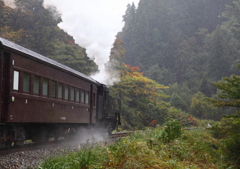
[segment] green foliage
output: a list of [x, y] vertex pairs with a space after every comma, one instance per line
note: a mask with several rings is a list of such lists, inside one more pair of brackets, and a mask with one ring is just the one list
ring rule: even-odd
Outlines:
[[225, 160], [232, 161], [230, 162], [234, 165], [240, 166], [240, 158], [239, 160], [240, 154], [240, 115], [238, 112], [237, 114], [229, 116], [225, 116], [221, 121], [221, 122], [215, 125], [211, 128], [211, 133], [212, 131], [213, 136], [221, 140], [223, 144], [221, 151], [224, 152], [225, 157], [224, 155]]
[[[239, 28], [240, 22], [239, 15], [240, 3], [236, 0], [228, 0], [224, 1], [214, 0], [209, 1], [201, 0], [195, 0], [191, 1], [185, 0], [181, 1], [175, 0], [141, 0], [137, 9], [134, 4], [128, 6], [126, 13], [123, 17], [125, 23], [124, 27], [117, 37], [121, 40], [126, 51], [125, 58], [125, 63], [134, 66], [140, 66], [141, 70], [145, 72], [146, 77], [153, 79], [159, 83], [170, 87], [167, 91], [170, 96], [175, 92], [187, 103], [187, 110], [190, 109], [192, 95], [199, 91], [210, 97], [215, 94], [216, 90], [211, 83], [220, 79], [224, 76], [230, 76], [231, 73], [237, 73], [237, 71], [233, 68], [235, 64], [239, 63], [239, 41], [240, 33]], [[171, 86], [175, 86], [176, 82], [179, 86], [180, 91], [171, 91]], [[192, 91], [189, 92], [181, 90], [182, 86]]]
[[175, 83], [171, 85], [170, 84], [168, 89], [166, 89], [166, 94], [170, 95], [171, 96], [175, 93], [180, 97], [183, 99], [186, 104], [187, 108], [187, 110], [189, 110], [191, 102], [192, 97], [195, 91], [194, 89], [190, 89], [187, 84], [187, 83], [180, 84], [176, 83]]
[[163, 131], [163, 133], [160, 138], [163, 142], [164, 143], [168, 143], [178, 138], [182, 135], [182, 126], [178, 120], [168, 120], [166, 124], [166, 127]]
[[79, 150], [74, 152], [70, 152], [66, 154], [63, 154], [59, 156], [53, 157], [48, 158], [47, 160], [38, 167], [38, 169], [63, 169], [67, 168], [72, 169], [87, 168], [91, 168], [96, 165], [103, 160], [104, 160], [104, 157], [106, 157], [106, 153], [104, 149], [96, 143], [95, 142], [93, 147], [93, 143], [88, 143], [83, 147], [79, 147]]
[[[240, 107], [240, 76], [234, 75], [229, 76], [231, 77], [224, 77], [223, 80], [218, 83], [214, 83], [214, 85], [222, 92], [217, 96], [222, 99], [207, 99], [210, 101], [216, 106], [219, 107]], [[240, 68], [240, 65], [239, 66]]]
[[210, 97], [212, 93], [213, 93], [212, 88], [209, 81], [208, 82], [207, 78], [204, 77], [201, 82], [199, 89], [200, 93], [201, 92], [208, 97]]
[[173, 106], [182, 110], [187, 110], [187, 106], [185, 102], [183, 101], [181, 97], [179, 97], [175, 92], [170, 98], [170, 104]]
[[[240, 152], [240, 129], [239, 131], [240, 125], [240, 115], [238, 110], [237, 109], [237, 113], [233, 115], [223, 117], [223, 118], [219, 124], [212, 127], [212, 132], [214, 136], [220, 139], [223, 143], [222, 151], [225, 153], [225, 158], [230, 161], [239, 168], [240, 164], [240, 158], [239, 160]], [[207, 99], [216, 105], [214, 106], [221, 107], [240, 107], [240, 101], [239, 103], [240, 97], [239, 98], [240, 90], [239, 91], [240, 84], [240, 77], [235, 75], [231, 75], [233, 76], [223, 78], [223, 80], [218, 83], [214, 83], [221, 92], [221, 93], [217, 96], [223, 100], [215, 99], [209, 99], [211, 98]]]
[[[226, 168], [231, 166], [227, 162], [223, 161], [221, 157], [222, 155], [219, 150], [221, 143], [217, 140], [211, 137], [211, 136], [206, 130], [195, 130], [181, 131], [181, 135], [175, 133], [173, 139], [169, 142], [167, 144], [160, 139], [163, 133], [170, 133], [168, 128], [175, 126], [178, 131], [180, 130], [179, 123], [172, 121], [164, 128], [155, 128], [154, 130], [138, 131], [128, 137], [120, 139], [107, 146], [97, 147], [94, 146], [92, 150], [88, 149], [88, 152], [84, 154], [86, 155], [91, 152], [92, 157], [89, 161], [85, 168], [93, 169], [95, 168], [114, 169], [112, 168], [119, 169], [126, 168], [139, 169], [152, 168], [150, 169], [169, 168]], [[69, 164], [77, 158], [78, 151], [75, 153], [70, 153], [71, 155], [65, 154], [66, 158], [59, 159], [49, 158], [52, 160], [52, 164], [47, 167], [52, 168], [57, 165], [59, 169], [66, 168], [77, 168], [76, 165], [64, 165], [65, 163]], [[86, 159], [81, 152], [79, 158], [75, 161], [80, 161]], [[60, 162], [62, 166], [58, 165]], [[95, 155], [98, 155], [97, 159]], [[44, 162], [43, 164], [40, 166], [44, 166]], [[79, 151], [84, 151], [80, 149]]]
[[157, 120], [158, 125], [159, 124], [163, 123], [166, 116], [166, 109], [169, 103], [164, 102], [162, 98], [167, 98], [168, 96], [164, 94], [164, 89], [168, 88], [154, 81], [143, 76], [143, 74], [139, 72], [139, 67], [131, 67], [127, 65], [122, 64], [121, 77], [121, 81], [113, 86], [111, 89], [111, 94], [115, 97], [121, 97], [121, 105], [123, 117], [126, 121], [128, 123], [134, 128], [144, 128], [144, 126], [150, 126], [153, 120]]
[[199, 125], [196, 118], [185, 112], [181, 110], [177, 109], [173, 107], [172, 107], [168, 109], [168, 117], [180, 121], [181, 125], [184, 127], [198, 126]]
[[150, 79], [145, 77], [143, 72], [140, 72], [140, 67], [132, 67], [123, 63], [125, 51], [123, 47], [123, 43], [117, 38], [111, 51], [110, 60], [107, 66], [108, 71], [111, 72], [111, 77], [114, 78], [118, 77], [120, 80], [119, 82], [114, 84], [110, 89], [110, 94], [115, 98], [120, 98], [119, 106], [121, 112], [123, 116], [123, 124], [120, 129], [143, 129], [147, 126], [156, 126], [156, 124], [160, 124], [164, 123], [164, 120], [167, 115], [167, 111], [168, 103], [162, 100], [169, 97], [164, 93], [164, 89], [169, 88]]
[[201, 119], [215, 119], [215, 116], [218, 112], [217, 108], [211, 103], [210, 104], [208, 100], [207, 102], [207, 97], [205, 97], [200, 91], [193, 96], [191, 105], [190, 110], [192, 115]]
[[[211, 1], [197, 0], [190, 1], [184, 0], [180, 2], [177, 0], [140, 0], [137, 10], [134, 4], [129, 5], [123, 18], [125, 25], [121, 32], [117, 35], [123, 43], [126, 50], [126, 57], [125, 62], [130, 65], [136, 66], [140, 66], [149, 78], [153, 79], [162, 84], [167, 85], [177, 82], [180, 84], [184, 82], [188, 82], [191, 88], [198, 85], [199, 81], [206, 72], [207, 69], [213, 71], [208, 73], [213, 78], [220, 78], [224, 75], [228, 74], [229, 67], [236, 57], [238, 43], [232, 34], [222, 31], [215, 31], [218, 25], [225, 21], [221, 15], [225, 10], [225, 5], [231, 5], [231, 0], [226, 1], [212, 0]], [[239, 24], [237, 3], [234, 3], [236, 12], [232, 12], [231, 15], [234, 15], [235, 27]], [[223, 65], [217, 67], [217, 62], [226, 61]], [[168, 77], [164, 75], [163, 71], [170, 72]], [[221, 61], [216, 57], [220, 54]], [[226, 30], [230, 27], [228, 23]], [[231, 20], [228, 16], [227, 20]], [[219, 72], [216, 77], [214, 75]], [[219, 48], [219, 54], [217, 52]]]
[[227, 20], [223, 23], [223, 27], [226, 29], [229, 29], [233, 34], [234, 32], [234, 35], [238, 40], [240, 36], [240, 28], [239, 30], [240, 22], [239, 24], [240, 18], [239, 14], [240, 10], [240, 2], [237, 0], [233, 0], [232, 3], [227, 5], [226, 8], [226, 9], [223, 13], [223, 17], [227, 18]]
[[239, 54], [237, 53], [239, 53], [237, 49], [238, 43], [238, 41], [236, 41], [234, 36], [227, 30], [223, 29], [219, 26], [213, 33], [211, 37], [210, 36], [209, 44], [210, 48], [209, 49], [208, 70], [210, 77], [214, 80], [220, 80], [223, 76], [227, 76], [231, 75], [229, 71], [231, 66], [234, 62]]
[[56, 41], [53, 45], [55, 49], [53, 53], [49, 54], [49, 57], [52, 59], [65, 64], [65, 65], [70, 67], [83, 73], [88, 75], [92, 72], [93, 72], [97, 71], [94, 63], [87, 57], [86, 50], [83, 48], [81, 48], [75, 44], [67, 44], [62, 42]]

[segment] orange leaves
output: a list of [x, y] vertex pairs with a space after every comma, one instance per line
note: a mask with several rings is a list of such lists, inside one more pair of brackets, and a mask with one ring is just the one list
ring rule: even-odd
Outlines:
[[166, 97], [168, 96], [164, 95], [162, 89], [168, 88], [154, 81], [143, 76], [143, 73], [140, 72], [140, 67], [132, 67], [129, 65], [122, 64], [122, 73], [121, 82], [118, 84], [125, 84], [125, 85], [121, 87], [125, 87], [127, 83], [129, 92], [133, 94], [138, 97], [144, 97], [144, 99], [148, 99], [151, 102], [155, 100], [156, 100], [157, 97]]
[[156, 127], [157, 123], [157, 120], [152, 120], [150, 124], [152, 127]]

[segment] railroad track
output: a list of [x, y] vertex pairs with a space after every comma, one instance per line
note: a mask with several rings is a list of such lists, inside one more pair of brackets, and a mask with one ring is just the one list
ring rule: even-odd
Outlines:
[[51, 147], [51, 148], [55, 146], [59, 146], [61, 143], [61, 141], [53, 142], [54, 141], [49, 141], [45, 143], [33, 143], [25, 144], [22, 146], [12, 146], [11, 148], [7, 149], [0, 149], [0, 157], [3, 156], [14, 153], [18, 152], [22, 152], [22, 151], [26, 152], [28, 151], [32, 151], [43, 148]]
[[110, 137], [110, 138], [115, 139], [123, 137], [129, 136], [134, 132], [131, 131], [129, 132], [123, 132], [113, 133]]
[[[32, 151], [40, 149], [52, 148], [61, 146], [65, 144], [72, 144], [70, 143], [75, 141], [74, 140], [62, 139], [63, 140], [53, 141], [49, 141], [45, 143], [32, 143], [24, 144], [24, 145], [20, 147], [21, 146], [12, 146], [11, 148], [7, 149], [0, 149], [0, 157], [2, 156], [6, 156], [6, 155], [19, 152], [23, 152]], [[109, 136], [108, 139], [111, 140], [115, 140], [119, 138], [125, 137], [130, 135], [134, 132], [117, 132], [119, 133], [114, 133]]]

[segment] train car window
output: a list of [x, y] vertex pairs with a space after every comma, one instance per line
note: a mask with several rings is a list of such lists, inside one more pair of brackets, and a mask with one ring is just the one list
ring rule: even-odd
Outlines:
[[13, 78], [13, 90], [19, 90], [19, 71], [15, 71], [14, 69]]
[[79, 89], [76, 89], [76, 102], [79, 102], [80, 101], [79, 97], [80, 99], [80, 94]]
[[84, 90], [81, 90], [81, 103], [84, 103], [84, 98], [85, 94]]
[[65, 85], [64, 95], [64, 99], [67, 100], [68, 100], [69, 96], [69, 86], [67, 85]]
[[24, 71], [23, 82], [23, 91], [26, 92], [30, 92], [30, 74], [29, 73], [25, 73]]
[[62, 98], [63, 85], [60, 83], [58, 83], [58, 98]]
[[55, 81], [51, 81], [51, 89], [50, 96], [54, 98], [56, 97], [56, 82]]
[[75, 98], [74, 93], [74, 87], [70, 87], [70, 92], [71, 96], [70, 94], [70, 100], [73, 101], [74, 101], [74, 96]]
[[43, 83], [42, 90], [42, 94], [43, 96], [47, 96], [48, 94], [48, 79], [43, 78]]
[[35, 94], [39, 94], [40, 84], [40, 77], [38, 76], [34, 76], [33, 89], [33, 93]]
[[86, 91], [85, 94], [85, 103], [88, 104], [89, 104], [89, 92]]

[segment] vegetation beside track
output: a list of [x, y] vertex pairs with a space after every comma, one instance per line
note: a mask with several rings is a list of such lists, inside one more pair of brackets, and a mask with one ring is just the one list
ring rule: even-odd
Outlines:
[[143, 131], [139, 131], [127, 137], [120, 139], [111, 145], [105, 146], [101, 145], [101, 143], [92, 143], [88, 142], [85, 147], [79, 147], [78, 151], [49, 158], [40, 165], [37, 169], [54, 169], [69, 168], [73, 169], [86, 168], [92, 169], [99, 168], [113, 169], [132, 168], [139, 168], [137, 169], [146, 168], [185, 168], [197, 169], [200, 168], [225, 168], [229, 167], [234, 168], [234, 165], [230, 164], [225, 160], [222, 144], [220, 141], [212, 137], [208, 130], [204, 129], [190, 130], [183, 130], [179, 122], [174, 120], [166, 123], [164, 127], [158, 127]]

